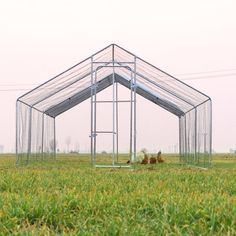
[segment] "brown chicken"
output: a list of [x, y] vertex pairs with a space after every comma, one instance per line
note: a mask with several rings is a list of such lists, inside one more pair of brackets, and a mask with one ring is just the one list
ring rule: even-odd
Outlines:
[[145, 152], [144, 154], [144, 158], [141, 163], [142, 164], [148, 164], [149, 160], [148, 156]]
[[159, 163], [163, 163], [165, 161], [162, 159], [161, 152], [160, 150], [157, 155], [157, 162]]
[[156, 164], [157, 160], [157, 158], [155, 157], [150, 157], [150, 164]]

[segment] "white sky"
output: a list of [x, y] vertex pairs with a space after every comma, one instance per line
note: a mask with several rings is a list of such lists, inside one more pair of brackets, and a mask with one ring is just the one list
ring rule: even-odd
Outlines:
[[[0, 136], [0, 144], [5, 145], [5, 151], [10, 151], [14, 149], [15, 141], [15, 100], [26, 91], [47, 80], [102, 48], [113, 42], [127, 49], [169, 73], [175, 75], [181, 79], [192, 78], [194, 75], [183, 76], [178, 74], [223, 70], [221, 72], [195, 75], [204, 78], [185, 81], [210, 96], [213, 101], [213, 149], [217, 151], [228, 151], [230, 147], [236, 148], [236, 113], [235, 109], [236, 95], [235, 91], [236, 85], [236, 0], [175, 0], [120, 1], [64, 0], [34, 0], [8, 1], [0, 0], [0, 105], [1, 109]], [[140, 99], [140, 103], [145, 103], [145, 109], [139, 110], [138, 119], [139, 124], [138, 139], [138, 148], [146, 147], [151, 150], [158, 149], [167, 149], [178, 143], [178, 123], [175, 117], [151, 104]], [[58, 118], [58, 137], [60, 146], [64, 148], [66, 136], [72, 136], [72, 146], [78, 141], [81, 149], [89, 149], [87, 122], [89, 118], [88, 104], [84, 103]], [[109, 142], [100, 143], [100, 149], [108, 148]], [[121, 143], [122, 150], [127, 150], [125, 137]], [[18, 91], [3, 91], [8, 89]], [[125, 107], [123, 113], [125, 117]]]

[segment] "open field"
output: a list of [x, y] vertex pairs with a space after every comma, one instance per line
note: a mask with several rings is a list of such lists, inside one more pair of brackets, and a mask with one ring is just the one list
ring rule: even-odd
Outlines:
[[88, 157], [75, 155], [59, 156], [57, 160], [44, 163], [33, 163], [27, 166], [16, 167], [14, 157], [10, 155], [0, 155], [0, 235], [56, 235], [60, 234], [81, 235], [236, 235], [236, 156], [219, 154], [214, 156], [213, 167], [207, 171], [179, 165], [176, 158], [172, 156], [165, 157], [166, 163], [157, 165], [136, 166], [135, 170], [121, 169], [92, 169], [87, 162]]

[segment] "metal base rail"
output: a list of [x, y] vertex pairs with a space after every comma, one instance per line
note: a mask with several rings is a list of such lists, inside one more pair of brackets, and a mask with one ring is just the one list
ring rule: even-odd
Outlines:
[[95, 165], [95, 168], [130, 168], [133, 166], [129, 165]]

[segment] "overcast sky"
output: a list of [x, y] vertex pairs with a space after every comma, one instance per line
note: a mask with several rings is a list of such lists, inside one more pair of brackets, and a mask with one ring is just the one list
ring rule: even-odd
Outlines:
[[[236, 148], [236, 113], [235, 109], [236, 95], [236, 0], [230, 0], [171, 0], [122, 1], [102, 0], [98, 1], [86, 0], [42, 0], [38, 1], [34, 0], [9, 1], [0, 0], [0, 106], [1, 110], [0, 135], [0, 144], [4, 145], [6, 151], [14, 151], [15, 139], [15, 100], [24, 93], [54, 76], [111, 43], [115, 43], [125, 48], [167, 72], [176, 76], [210, 96], [213, 101], [213, 149], [217, 151], [228, 151], [230, 147]], [[138, 148], [145, 147], [151, 150], [174, 148], [178, 141], [178, 122], [177, 118], [152, 104], [139, 98], [139, 103], [146, 105], [138, 109]], [[57, 131], [60, 148], [64, 149], [66, 136], [72, 136], [71, 149], [77, 144], [86, 151], [89, 147], [89, 103], [86, 102], [57, 118]], [[109, 149], [109, 138], [101, 138], [100, 149]], [[122, 126], [125, 133], [125, 114], [128, 108], [123, 107]], [[122, 150], [127, 150], [125, 134], [124, 139], [120, 141]], [[108, 109], [105, 114], [110, 114]], [[104, 116], [103, 120], [109, 119]]]

